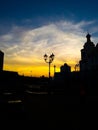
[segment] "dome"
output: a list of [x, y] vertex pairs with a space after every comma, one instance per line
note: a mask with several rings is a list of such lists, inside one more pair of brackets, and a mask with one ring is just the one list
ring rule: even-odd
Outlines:
[[93, 47], [95, 47], [94, 43], [92, 42], [90, 38], [91, 38], [91, 35], [89, 33], [86, 35], [87, 41], [84, 45], [84, 48]]
[[93, 42], [88, 42], [90, 43], [87, 42], [84, 44], [84, 48], [91, 47], [95, 47], [95, 46]]

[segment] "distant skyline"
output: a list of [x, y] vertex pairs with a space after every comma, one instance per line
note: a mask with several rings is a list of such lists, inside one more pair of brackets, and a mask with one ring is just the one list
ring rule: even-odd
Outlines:
[[4, 70], [16, 71], [20, 74], [36, 76], [41, 76], [43, 75], [48, 76], [48, 64], [46, 64], [43, 57], [45, 53], [49, 55], [54, 52], [55, 58], [51, 65], [51, 75], [53, 76], [54, 69], [53, 66], [56, 65], [56, 71], [60, 71], [60, 66], [66, 63], [71, 66], [71, 70], [73, 71], [75, 66], [79, 61], [81, 57], [81, 53], [80, 51], [83, 47], [83, 46], [86, 41], [86, 35], [88, 31], [92, 35], [91, 39], [95, 44], [98, 43], [98, 9], [97, 4], [98, 6], [98, 1], [96, 0], [40, 0], [19, 0], [21, 1], [13, 0], [1, 0], [0, 3], [0, 50], [4, 52]]

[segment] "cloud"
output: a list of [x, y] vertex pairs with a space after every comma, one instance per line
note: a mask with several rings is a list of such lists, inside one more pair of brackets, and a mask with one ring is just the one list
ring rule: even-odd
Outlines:
[[[40, 27], [34, 29], [30, 28], [29, 29], [16, 26], [13, 26], [13, 27], [8, 34], [7, 34], [0, 36], [0, 48], [5, 54], [5, 66], [11, 65], [18, 66], [16, 65], [22, 66], [22, 65], [26, 67], [36, 66], [37, 67], [46, 66], [45, 62], [43, 58], [43, 56], [46, 52], [49, 56], [52, 53], [56, 54], [55, 55], [54, 64], [59, 67], [66, 62], [70, 65], [74, 66], [76, 62], [78, 62], [80, 59], [80, 50], [81, 50], [86, 39], [85, 38], [84, 27], [89, 25], [93, 24], [93, 21], [88, 22], [82, 21], [78, 23], [76, 23], [65, 21], [61, 21], [59, 22], [51, 23], [47, 25], [44, 25]], [[20, 71], [19, 67], [17, 70], [19, 69]]]

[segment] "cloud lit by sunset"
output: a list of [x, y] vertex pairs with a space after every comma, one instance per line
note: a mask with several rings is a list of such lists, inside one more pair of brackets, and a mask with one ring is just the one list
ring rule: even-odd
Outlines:
[[49, 54], [54, 53], [55, 57], [54, 60], [51, 65], [51, 74], [53, 77], [53, 66], [56, 65], [56, 72], [60, 71], [60, 66], [66, 63], [70, 65], [72, 71], [74, 70], [74, 66], [79, 62], [80, 58], [80, 50], [82, 49], [83, 45], [86, 40], [85, 37], [86, 33], [84, 32], [83, 27], [89, 24], [92, 24], [92, 22], [86, 22], [74, 23], [66, 21], [63, 21], [59, 22], [53, 23], [46, 25], [33, 29], [26, 29], [21, 27], [15, 26], [14, 26], [8, 34], [0, 36], [0, 38], [1, 50], [5, 53], [4, 62], [4, 70], [7, 70], [16, 71], [20, 74], [25, 75], [39, 76], [43, 75], [48, 76], [48, 65], [44, 60], [44, 54], [51, 55]]
[[[60, 66], [61, 66], [65, 63], [66, 63], [71, 66], [71, 71], [73, 71], [75, 66], [79, 61], [81, 57], [81, 53], [80, 51], [83, 47], [84, 43], [86, 42], [86, 38], [85, 37], [88, 31], [92, 36], [92, 39], [95, 44], [98, 42], [98, 17], [96, 12], [97, 10], [97, 6], [96, 2], [98, 1], [92, 3], [87, 0], [85, 2], [81, 1], [77, 1], [75, 2], [71, 0], [59, 0], [55, 1], [51, 0], [28, 0], [20, 1], [12, 0], [6, 1], [2, 0], [0, 4], [0, 50], [4, 52], [4, 65], [3, 69], [6, 70], [15, 71], [22, 75], [42, 76], [43, 75], [48, 76], [48, 65], [44, 60], [44, 54], [51, 55], [52, 53], [55, 55], [54, 60], [51, 64], [51, 76], [53, 76], [54, 72], [54, 64], [56, 67], [56, 72], [60, 72]], [[89, 8], [87, 8], [88, 6], [88, 2], [89, 4]]]

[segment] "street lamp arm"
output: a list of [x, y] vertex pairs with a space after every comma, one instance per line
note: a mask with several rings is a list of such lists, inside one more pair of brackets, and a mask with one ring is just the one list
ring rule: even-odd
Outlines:
[[46, 63], [51, 63], [49, 61], [45, 60]]

